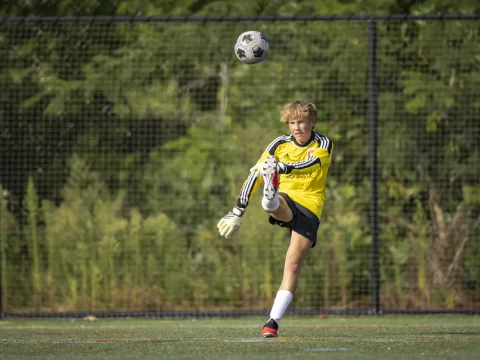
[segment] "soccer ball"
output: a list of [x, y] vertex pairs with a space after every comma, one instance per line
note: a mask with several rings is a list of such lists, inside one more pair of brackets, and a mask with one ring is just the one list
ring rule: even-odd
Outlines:
[[255, 31], [248, 31], [241, 34], [238, 38], [236, 43], [234, 47], [235, 53], [238, 59], [242, 62], [246, 64], [253, 64], [258, 63], [262, 61], [267, 57], [269, 49], [269, 43], [267, 39], [261, 32]]

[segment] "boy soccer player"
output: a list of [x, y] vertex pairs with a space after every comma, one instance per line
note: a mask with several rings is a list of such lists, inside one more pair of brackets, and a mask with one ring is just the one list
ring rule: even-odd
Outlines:
[[262, 207], [269, 215], [269, 222], [273, 224], [290, 229], [290, 242], [286, 255], [282, 281], [271, 310], [269, 320], [262, 329], [262, 337], [276, 337], [280, 320], [291, 302], [297, 286], [300, 270], [309, 251], [315, 246], [319, 224], [325, 199], [325, 185], [332, 154], [333, 144], [328, 138], [313, 131], [317, 118], [317, 110], [314, 104], [300, 99], [285, 106], [281, 112], [281, 122], [288, 124], [290, 135], [281, 136], [272, 141], [263, 153], [255, 166], [250, 169], [250, 174], [244, 183], [237, 203], [233, 209], [219, 221], [217, 226], [222, 236], [229, 237], [239, 228], [241, 220], [249, 201], [263, 180], [264, 185]]

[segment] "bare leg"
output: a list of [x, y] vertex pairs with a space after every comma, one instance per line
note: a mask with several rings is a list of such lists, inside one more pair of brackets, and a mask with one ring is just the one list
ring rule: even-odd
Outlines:
[[312, 242], [305, 237], [293, 231], [292, 233], [289, 247], [286, 255], [284, 267], [284, 272], [282, 282], [280, 286], [280, 290], [287, 290], [294, 293], [296, 289], [301, 268], [311, 248]]
[[293, 218], [293, 214], [286, 201], [283, 197], [283, 196], [279, 195], [278, 197], [280, 202], [280, 206], [276, 210], [272, 212], [268, 212], [271, 216], [277, 220], [285, 222], [290, 222]]
[[278, 324], [291, 302], [298, 283], [298, 280], [301, 268], [311, 248], [311, 243], [308, 239], [294, 231], [292, 231], [290, 243], [285, 260], [283, 277], [282, 282], [278, 291], [269, 317], [274, 320]]

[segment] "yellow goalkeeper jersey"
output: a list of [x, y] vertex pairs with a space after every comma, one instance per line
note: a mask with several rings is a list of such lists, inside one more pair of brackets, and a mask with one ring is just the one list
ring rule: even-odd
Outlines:
[[[302, 145], [297, 143], [293, 135], [286, 135], [278, 137], [270, 143], [259, 159], [257, 163], [263, 162], [268, 156], [273, 155], [280, 162], [284, 163], [286, 166], [285, 174], [280, 174], [280, 182], [278, 191], [288, 194], [292, 200], [305, 207], [315, 214], [320, 220], [325, 199], [325, 194], [326, 180], [331, 160], [333, 148], [333, 143], [325, 136], [312, 132], [312, 135], [308, 142]], [[255, 177], [255, 173], [250, 173], [242, 188], [237, 204], [240, 208], [246, 208], [251, 198], [262, 182], [262, 179]]]

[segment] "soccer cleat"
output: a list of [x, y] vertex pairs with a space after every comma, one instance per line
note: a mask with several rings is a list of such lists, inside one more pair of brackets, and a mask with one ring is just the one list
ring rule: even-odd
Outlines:
[[262, 166], [262, 175], [264, 183], [264, 196], [268, 201], [272, 200], [275, 196], [277, 192], [279, 183], [279, 177], [277, 167], [277, 161], [274, 156], [270, 155], [264, 162]]
[[262, 336], [265, 338], [272, 338], [277, 337], [278, 325], [276, 321], [272, 319], [270, 319], [264, 326], [262, 330]]

